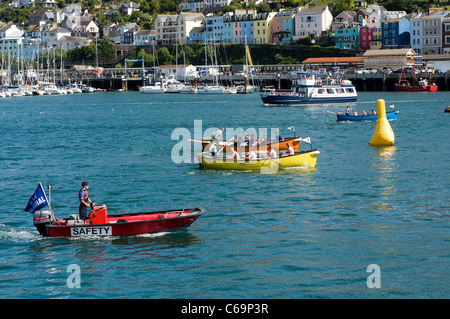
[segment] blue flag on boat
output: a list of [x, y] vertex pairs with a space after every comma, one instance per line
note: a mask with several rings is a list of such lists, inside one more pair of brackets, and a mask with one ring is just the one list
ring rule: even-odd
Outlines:
[[41, 184], [39, 184], [34, 193], [30, 198], [27, 205], [24, 210], [30, 212], [32, 215], [35, 211], [40, 209], [48, 205], [48, 202], [44, 191]]

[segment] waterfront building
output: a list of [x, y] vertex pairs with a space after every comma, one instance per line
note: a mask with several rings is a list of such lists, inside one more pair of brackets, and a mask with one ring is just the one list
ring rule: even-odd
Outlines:
[[294, 29], [295, 21], [295, 11], [287, 10], [283, 10], [276, 13], [272, 20], [272, 30], [271, 43], [276, 44], [286, 44], [292, 42], [292, 37], [294, 33], [295, 27]]
[[158, 15], [155, 21], [155, 29], [156, 41], [158, 45], [162, 45], [173, 44], [176, 42], [180, 44], [187, 44], [189, 36], [189, 34], [193, 28], [202, 26], [204, 22], [205, 18], [203, 14], [199, 13], [187, 13], [183, 12], [179, 15]]
[[410, 47], [410, 22], [405, 16], [400, 18], [395, 18], [385, 21], [381, 23], [382, 33], [382, 45], [384, 49], [391, 48], [395, 48]]
[[392, 49], [370, 50], [366, 51], [363, 55], [364, 59], [364, 68], [372, 68], [379, 69], [384, 67], [388, 67], [397, 69], [399, 68], [403, 68], [407, 66], [413, 66], [415, 63], [415, 58], [416, 54], [413, 49], [407, 48], [400, 49]]
[[47, 31], [46, 34], [46, 46], [49, 48], [54, 48], [59, 47], [58, 45], [58, 41], [62, 38], [66, 36], [71, 36], [71, 32], [69, 30], [62, 28], [54, 28], [52, 29]]
[[375, 25], [372, 29], [372, 38], [370, 41], [370, 50], [378, 50], [382, 48], [382, 35], [381, 26], [379, 25]]
[[411, 47], [418, 55], [422, 55], [423, 53], [423, 25], [424, 15], [420, 15], [420, 16], [413, 17], [410, 21], [410, 39]]
[[298, 8], [295, 17], [295, 32], [292, 40], [297, 40], [306, 37], [310, 35], [316, 36], [320, 36], [322, 32], [324, 32], [330, 29], [333, 22], [333, 17], [327, 6], [323, 8], [318, 8], [310, 9]]
[[5, 53], [12, 57], [19, 57], [19, 48], [23, 43], [23, 39], [24, 31], [18, 28], [15, 24], [10, 23], [2, 26], [0, 25], [0, 52]]
[[140, 46], [149, 46], [155, 39], [155, 31], [153, 30], [138, 30], [134, 35], [134, 44]]
[[206, 31], [205, 33], [206, 28], [205, 26], [201, 26], [199, 27], [194, 27], [189, 34], [187, 44], [194, 44], [205, 43], [205, 41]]
[[442, 28], [442, 24], [443, 20], [450, 17], [450, 11], [436, 11], [423, 18], [423, 29], [422, 36], [423, 40], [422, 49], [423, 51], [422, 56], [426, 52], [434, 54], [439, 54], [443, 53], [443, 43], [442, 39], [443, 35]]
[[205, 20], [206, 29], [205, 32], [205, 37], [207, 42], [210, 43], [214, 42], [217, 43], [223, 43], [224, 39], [224, 17], [223, 15], [221, 16], [207, 16]]
[[331, 30], [335, 30], [340, 28], [344, 26], [346, 24], [347, 24], [357, 21], [355, 20], [356, 16], [356, 12], [352, 11], [343, 11], [335, 17], [331, 26]]
[[255, 43], [259, 44], [264, 43], [270, 43], [272, 32], [272, 19], [276, 14], [275, 12], [265, 13], [257, 13], [256, 8], [251, 10], [237, 10], [233, 13], [228, 13], [223, 16], [224, 33], [223, 33], [224, 43], [243, 43], [247, 42], [249, 44]]
[[80, 47], [86, 46], [90, 44], [93, 40], [93, 39], [85, 37], [69, 36], [65, 36], [58, 40], [57, 48], [58, 47], [65, 51], [74, 49]]
[[360, 47], [360, 23], [356, 22], [352, 22], [354, 23], [345, 24], [337, 30], [334, 30], [334, 34], [333, 36], [335, 40], [335, 46], [344, 49], [352, 49]]
[[442, 35], [443, 50], [443, 54], [450, 54], [450, 18], [444, 18], [442, 21], [442, 29], [443, 37]]
[[231, 0], [183, 0], [179, 5], [182, 11], [189, 11], [202, 12], [208, 9], [215, 8], [219, 9], [228, 6], [231, 2]]
[[359, 31], [359, 43], [360, 43], [359, 47], [360, 49], [365, 51], [366, 50], [371, 49], [371, 43], [373, 39], [373, 28], [367, 25], [365, 25], [361, 27]]

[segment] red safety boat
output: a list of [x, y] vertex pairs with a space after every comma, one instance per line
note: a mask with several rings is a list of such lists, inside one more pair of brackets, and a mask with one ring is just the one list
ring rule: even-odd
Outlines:
[[86, 220], [80, 219], [78, 214], [71, 215], [67, 218], [60, 219], [56, 219], [54, 215], [52, 199], [51, 193], [52, 185], [47, 185], [50, 192], [50, 201], [48, 200], [41, 184], [39, 184], [24, 210], [33, 214], [34, 225], [42, 236], [53, 237], [83, 237], [106, 236], [126, 236], [160, 232], [170, 231], [190, 226], [196, 219], [205, 212], [200, 208], [193, 208], [163, 211], [132, 213], [128, 214], [112, 215], [108, 215], [106, 205], [100, 206], [91, 206], [92, 210]]
[[200, 216], [205, 212], [199, 208], [163, 211], [134, 213], [130, 214], [112, 215], [108, 216], [107, 211], [107, 207], [104, 205], [95, 207], [90, 214], [90, 218], [86, 220], [81, 220], [78, 215], [70, 215], [69, 218], [59, 219], [54, 218], [51, 210], [43, 210], [35, 211], [33, 215], [34, 225], [42, 236], [55, 237], [77, 237], [110, 236], [126, 236], [169, 231], [186, 227], [190, 225]]

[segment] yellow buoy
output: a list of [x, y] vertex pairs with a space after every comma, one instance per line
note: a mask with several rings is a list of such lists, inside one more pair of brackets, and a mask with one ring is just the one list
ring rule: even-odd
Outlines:
[[376, 146], [386, 146], [393, 145], [395, 140], [395, 136], [393, 131], [386, 117], [386, 113], [385, 102], [382, 98], [377, 101], [377, 107], [378, 117], [374, 133], [369, 145]]

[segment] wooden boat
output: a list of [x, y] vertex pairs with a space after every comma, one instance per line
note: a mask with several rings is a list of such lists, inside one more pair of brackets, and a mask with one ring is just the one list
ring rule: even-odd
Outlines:
[[[266, 151], [268, 148], [270, 146], [280, 151], [288, 150], [286, 143], [289, 143], [293, 147], [295, 151], [298, 151], [300, 143], [300, 138], [296, 137], [286, 138], [282, 141], [275, 143], [262, 144], [258, 143], [254, 149], [256, 151]], [[223, 151], [225, 152], [231, 147], [235, 148], [239, 152], [249, 152], [250, 148], [247, 142], [245, 145], [239, 146], [235, 146], [233, 142], [221, 141], [217, 147], [219, 151], [223, 147]], [[208, 147], [212, 141], [210, 140], [202, 140], [202, 148], [204, 149]], [[190, 141], [199, 142], [196, 140], [192, 140]]]
[[[378, 119], [378, 115], [349, 115], [336, 113], [337, 117], [337, 121], [371, 121], [376, 120]], [[396, 120], [398, 116], [399, 111], [389, 111], [391, 112], [386, 112], [386, 118], [389, 120]]]
[[85, 220], [81, 220], [78, 215], [70, 215], [69, 218], [59, 219], [55, 219], [51, 210], [38, 210], [33, 213], [34, 225], [42, 236], [51, 237], [83, 237], [106, 236], [125, 236], [170, 231], [187, 227], [205, 212], [199, 208], [137, 213], [116, 215], [108, 215], [106, 205], [95, 207], [90, 214], [90, 218]]
[[317, 155], [321, 153], [317, 149], [299, 152], [297, 152], [293, 155], [284, 156], [272, 159], [263, 158], [255, 160], [235, 160], [223, 158], [215, 158], [203, 155], [201, 159], [200, 168], [207, 170], [265, 170], [263, 169], [272, 170], [291, 168], [314, 168], [317, 160]]

